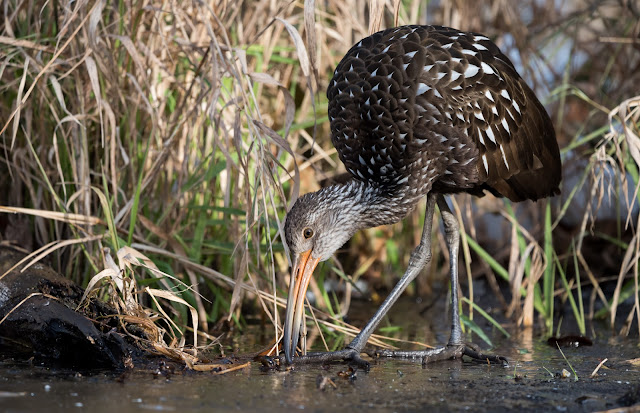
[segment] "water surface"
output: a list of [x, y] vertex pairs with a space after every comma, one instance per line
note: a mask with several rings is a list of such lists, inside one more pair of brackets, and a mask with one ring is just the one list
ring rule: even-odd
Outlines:
[[[451, 361], [435, 363], [423, 368], [420, 362], [396, 360], [373, 361], [369, 372], [360, 371], [350, 374], [346, 365], [298, 367], [288, 371], [262, 371], [258, 362], [246, 368], [223, 375], [187, 371], [179, 367], [165, 374], [159, 374], [161, 367], [123, 372], [81, 373], [69, 370], [58, 370], [5, 359], [0, 365], [0, 410], [7, 412], [68, 411], [116, 412], [149, 411], [278, 411], [293, 409], [303, 411], [328, 411], [362, 409], [401, 411], [418, 411], [428, 407], [440, 411], [504, 411], [517, 409], [521, 411], [599, 411], [633, 403], [637, 397], [640, 368], [627, 361], [640, 356], [636, 342], [620, 339], [596, 340], [592, 347], [564, 348], [568, 363], [558, 351], [540, 340], [520, 338], [502, 342], [494, 351], [510, 358], [510, 367], [491, 366], [469, 361]], [[570, 371], [569, 362], [576, 371], [579, 379], [559, 377], [563, 369]], [[589, 376], [604, 357], [609, 359], [594, 379]]]

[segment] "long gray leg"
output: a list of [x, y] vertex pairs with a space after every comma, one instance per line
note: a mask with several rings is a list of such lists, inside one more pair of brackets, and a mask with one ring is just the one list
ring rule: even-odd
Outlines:
[[460, 238], [458, 221], [449, 208], [446, 201], [441, 194], [437, 200], [438, 205], [444, 225], [445, 240], [449, 251], [450, 269], [451, 296], [452, 306], [451, 334], [448, 344], [450, 346], [462, 345], [462, 332], [460, 322], [458, 295], [459, 297], [458, 264], [459, 238]]
[[419, 244], [412, 253], [409, 262], [408, 268], [403, 276], [366, 326], [361, 331], [347, 347], [361, 352], [369, 338], [389, 310], [406, 288], [417, 276], [431, 259], [431, 248], [432, 226], [437, 195], [430, 193], [427, 198], [427, 202], [422, 236]]
[[431, 259], [431, 239], [433, 218], [438, 195], [431, 193], [427, 195], [427, 200], [424, 225], [420, 243], [416, 248], [411, 255], [408, 268], [403, 276], [388, 296], [368, 323], [345, 349], [336, 352], [314, 353], [294, 358], [294, 363], [311, 363], [345, 359], [364, 365], [369, 365], [365, 361], [360, 358], [360, 354], [364, 348], [369, 338], [392, 306], [404, 291], [411, 281], [413, 281], [420, 272]]
[[454, 358], [460, 358], [465, 355], [478, 360], [484, 360], [504, 364], [508, 361], [504, 357], [482, 354], [476, 346], [463, 343], [459, 312], [459, 304], [458, 257], [460, 236], [459, 231], [459, 224], [456, 218], [449, 208], [443, 195], [437, 195], [437, 202], [444, 225], [444, 234], [450, 257], [450, 271], [452, 315], [450, 338], [447, 347], [417, 351], [393, 351], [383, 350], [375, 353], [380, 357], [422, 358], [423, 363]]

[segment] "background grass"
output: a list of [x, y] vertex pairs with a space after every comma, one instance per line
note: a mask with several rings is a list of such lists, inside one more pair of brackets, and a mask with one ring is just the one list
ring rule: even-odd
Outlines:
[[[352, 44], [375, 30], [399, 24], [438, 24], [485, 33], [504, 50], [547, 107], [555, 123], [564, 163], [563, 195], [551, 201], [513, 205], [503, 200], [457, 196], [453, 206], [466, 227], [462, 246], [465, 324], [475, 331], [473, 277], [484, 279], [498, 302], [496, 318], [553, 333], [566, 315], [562, 330], [585, 332], [595, 317], [605, 318], [617, 334], [639, 331], [637, 205], [640, 99], [640, 10], [631, 2], [565, 0], [560, 2], [456, 1], [450, 2], [341, 0], [289, 2], [227, 0], [194, 2], [4, 0], [0, 12], [0, 206], [0, 225], [1, 239], [35, 252], [31, 259], [47, 259], [57, 270], [84, 286], [104, 269], [113, 269], [99, 293], [105, 300], [118, 295], [126, 304], [126, 293], [113, 284], [119, 268], [137, 285], [131, 292], [148, 317], [166, 307], [166, 318], [176, 322], [165, 330], [180, 335], [193, 323], [188, 307], [195, 308], [199, 332], [219, 333], [229, 321], [237, 330], [261, 320], [273, 325], [272, 337], [279, 337], [279, 309], [287, 284], [288, 264], [281, 229], [286, 209], [298, 194], [318, 189], [322, 181], [344, 171], [330, 142], [325, 91], [333, 69]], [[342, 322], [362, 278], [370, 288], [366, 293], [375, 303], [404, 271], [410, 252], [419, 240], [423, 206], [400, 224], [360, 232], [331, 262], [320, 267], [315, 281], [332, 281], [337, 288], [327, 290], [322, 282], [311, 283], [317, 299], [310, 328], [311, 344], [319, 326], [327, 335], [327, 347], [338, 347], [355, 330]], [[446, 278], [447, 264], [441, 236], [437, 235], [432, 265], [407, 293], [428, 298]], [[110, 259], [125, 245], [144, 255], [158, 268], [134, 267]], [[189, 305], [146, 292], [143, 287], [170, 291]], [[394, 337], [392, 325], [384, 331]]]

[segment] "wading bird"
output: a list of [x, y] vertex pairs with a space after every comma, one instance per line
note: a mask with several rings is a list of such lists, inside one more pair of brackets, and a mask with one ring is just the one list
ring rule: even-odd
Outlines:
[[[364, 39], [352, 47], [336, 68], [327, 90], [332, 142], [352, 179], [345, 184], [333, 185], [299, 198], [286, 216], [285, 234], [292, 258], [292, 274], [286, 311], [283, 345], [287, 363], [344, 360], [368, 365], [360, 356], [368, 339], [389, 309], [431, 258], [430, 242], [434, 211], [437, 203], [443, 221], [445, 238], [449, 253], [452, 306], [452, 323], [450, 339], [446, 347], [422, 351], [380, 352], [385, 356], [422, 357], [424, 362], [467, 355], [481, 360], [505, 361], [502, 357], [481, 354], [474, 346], [463, 343], [458, 310], [458, 260], [459, 226], [443, 195], [465, 192], [482, 197], [485, 191], [514, 201], [535, 200], [559, 193], [561, 162], [553, 125], [544, 108], [508, 59], [490, 39], [482, 35], [439, 26], [406, 26], [382, 31]], [[369, 322], [346, 348], [340, 351], [305, 355], [295, 355], [304, 321], [304, 300], [310, 279], [317, 263], [329, 259], [357, 230], [399, 222], [426, 196], [426, 211], [421, 241], [411, 255], [407, 271]]]

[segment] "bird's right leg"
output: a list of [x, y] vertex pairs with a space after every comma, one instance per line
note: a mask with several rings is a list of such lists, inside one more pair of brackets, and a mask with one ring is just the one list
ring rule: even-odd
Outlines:
[[333, 352], [312, 353], [294, 358], [294, 364], [320, 363], [339, 360], [344, 360], [368, 368], [368, 362], [364, 361], [360, 356], [369, 338], [392, 306], [408, 286], [416, 277], [431, 259], [431, 246], [432, 226], [435, 207], [438, 195], [429, 192], [427, 200], [424, 225], [420, 243], [411, 255], [406, 272], [388, 296], [368, 323], [345, 349]]
[[465, 355], [477, 360], [497, 363], [503, 365], [507, 363], [506, 357], [484, 354], [475, 345], [463, 343], [459, 312], [458, 289], [458, 272], [459, 224], [455, 216], [449, 208], [443, 195], [437, 195], [437, 202], [444, 225], [445, 240], [449, 252], [451, 291], [452, 299], [451, 304], [452, 308], [451, 333], [447, 346], [433, 349], [414, 351], [391, 351], [385, 350], [376, 352], [377, 356], [388, 357], [413, 358], [422, 358], [424, 364], [435, 361], [457, 358], [461, 358]]

